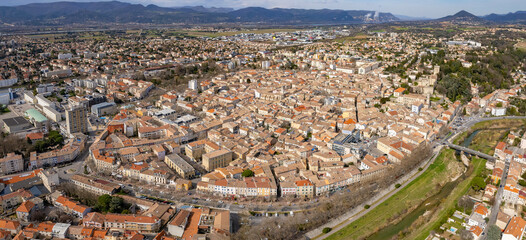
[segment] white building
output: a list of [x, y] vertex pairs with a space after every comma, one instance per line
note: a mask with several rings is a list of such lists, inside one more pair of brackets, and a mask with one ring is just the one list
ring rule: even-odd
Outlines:
[[74, 56], [70, 53], [62, 53], [58, 55], [58, 59], [61, 60], [68, 60], [72, 58]]
[[190, 80], [188, 84], [189, 84], [188, 87], [190, 89], [194, 90], [198, 90], [199, 88], [199, 82], [195, 79], [191, 80]]
[[13, 85], [17, 83], [18, 79], [16, 78], [13, 78], [9, 79], [0, 79], [0, 87], [8, 87]]
[[46, 98], [41, 94], [39, 94], [36, 96], [37, 104], [40, 105], [42, 107], [49, 107], [54, 109], [55, 108], [55, 104]]
[[45, 115], [47, 117], [52, 120], [56, 122], [58, 122], [62, 121], [62, 114], [56, 110], [52, 108], [45, 106], [47, 107], [43, 107], [43, 112]]

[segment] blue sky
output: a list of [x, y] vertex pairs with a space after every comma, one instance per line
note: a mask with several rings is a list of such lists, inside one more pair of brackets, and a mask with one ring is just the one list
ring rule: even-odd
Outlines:
[[[526, 10], [526, 0], [119, 0], [122, 1], [145, 4], [154, 4], [165, 7], [182, 6], [193, 6], [200, 5], [208, 7], [225, 7], [240, 8], [252, 6], [257, 6], [269, 8], [279, 7], [288, 8], [309, 8], [318, 9], [322, 8], [337, 9], [360, 10], [373, 10], [417, 17], [426, 17], [435, 18], [453, 14], [461, 10], [466, 10], [476, 15], [485, 15], [491, 13], [497, 13], [501, 14], [521, 10]], [[59, 0], [0, 0], [0, 5], [18, 5], [35, 2], [51, 2]], [[80, 2], [95, 1], [100, 0], [67, 0]]]

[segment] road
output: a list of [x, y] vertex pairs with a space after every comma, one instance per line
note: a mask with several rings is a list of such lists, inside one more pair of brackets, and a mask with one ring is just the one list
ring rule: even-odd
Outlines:
[[[394, 183], [388, 188], [382, 191], [373, 198], [354, 208], [345, 214], [338, 218], [334, 219], [328, 223], [308, 232], [305, 236], [306, 239], [324, 239], [331, 234], [323, 234], [322, 230], [326, 227], [332, 228], [332, 233], [335, 233], [371, 211], [386, 200], [401, 190], [419, 176], [426, 171], [431, 164], [436, 158], [444, 146], [445, 145], [438, 145], [438, 147], [433, 149], [433, 155], [419, 166], [423, 168], [423, 170], [419, 171], [417, 166], [411, 173], [405, 175], [401, 180]], [[394, 187], [398, 183], [402, 185], [398, 188]], [[366, 209], [363, 207], [370, 204], [370, 208]]]
[[[384, 191], [378, 194], [379, 197], [369, 201], [353, 209], [341, 217], [337, 218], [330, 222], [311, 231], [306, 234], [306, 239], [324, 239], [331, 234], [322, 234], [322, 228], [329, 227], [333, 228], [332, 233], [334, 233], [355, 221], [382, 203], [397, 192], [403, 188], [409, 183], [424, 172], [425, 170], [419, 172], [403, 182], [401, 187], [393, 190], [391, 185], [390, 191]], [[466, 119], [462, 118], [457, 118], [452, 121], [451, 125], [457, 124], [458, 126], [454, 132], [446, 137], [437, 141], [433, 145], [433, 149], [434, 153], [432, 157], [425, 162], [425, 169], [427, 169], [431, 162], [433, 162], [442, 148], [449, 144], [454, 137], [468, 130], [477, 123], [490, 120], [511, 119], [526, 119], [526, 116], [520, 116], [486, 117], [474, 116]], [[499, 204], [495, 204], [492, 208], [492, 215], [495, 211], [495, 216], [490, 216], [490, 224], [492, 219], [495, 223], [497, 211], [493, 209], [498, 209], [503, 189], [500, 185], [497, 194]], [[367, 204], [372, 207], [366, 210], [362, 208]], [[505, 171], [506, 174], [509, 164], [508, 162]], [[505, 181], [505, 176], [503, 176], [502, 181]]]
[[498, 188], [493, 206], [491, 208], [490, 216], [488, 217], [489, 219], [487, 224], [483, 231], [482, 238], [480, 239], [484, 240], [487, 235], [488, 230], [490, 226], [495, 224], [497, 219], [498, 212], [500, 211], [500, 205], [502, 201], [502, 197], [507, 178], [510, 162], [505, 162], [505, 167], [503, 171], [501, 179], [501, 183], [498, 187]]

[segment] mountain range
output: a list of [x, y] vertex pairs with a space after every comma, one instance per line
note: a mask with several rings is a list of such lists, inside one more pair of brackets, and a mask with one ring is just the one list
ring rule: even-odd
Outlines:
[[184, 24], [229, 23], [257, 23], [290, 25], [313, 24], [337, 24], [398, 21], [398, 19], [390, 13], [380, 13], [373, 11], [351, 10], [330, 10], [326, 9], [314, 10], [277, 8], [269, 9], [258, 7], [249, 7], [236, 10], [224, 8], [184, 7], [170, 8], [157, 6], [152, 4], [146, 6], [115, 1], [109, 2], [68, 2], [36, 3], [18, 6], [10, 6], [0, 7], [0, 22], [5, 23], [24, 25], [59, 25], [77, 23], [136, 23], [169, 24], [175, 23]]
[[111, 23], [169, 24], [191, 24], [240, 23], [275, 25], [298, 25], [331, 24], [375, 23], [399, 21], [446, 21], [460, 23], [526, 23], [526, 11], [504, 14], [492, 14], [480, 17], [465, 11], [461, 11], [456, 14], [433, 20], [421, 18], [413, 18], [405, 16], [396, 16], [390, 13], [361, 10], [300, 9], [248, 7], [236, 10], [231, 8], [208, 8], [201, 6], [173, 7], [162, 7], [151, 4], [147, 6], [116, 1], [107, 2], [67, 2], [35, 3], [17, 6], [0, 6], [0, 24], [5, 23], [17, 25], [31, 25], [35, 26], [44, 25], [88, 24]]

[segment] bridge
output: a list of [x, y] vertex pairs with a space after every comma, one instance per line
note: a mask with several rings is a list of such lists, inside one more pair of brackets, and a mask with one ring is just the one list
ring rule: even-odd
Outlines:
[[448, 146], [449, 147], [453, 149], [471, 154], [488, 160], [493, 162], [497, 159], [496, 158], [487, 154], [468, 148], [454, 144], [448, 142], [447, 144]]

